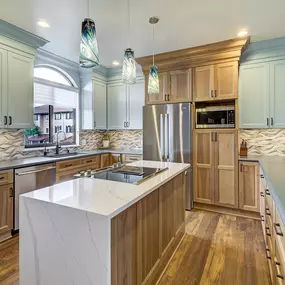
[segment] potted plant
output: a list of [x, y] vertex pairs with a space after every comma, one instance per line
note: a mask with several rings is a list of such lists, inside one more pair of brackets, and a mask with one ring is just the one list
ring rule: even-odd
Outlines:
[[104, 134], [103, 137], [103, 141], [102, 139], [103, 143], [103, 147], [105, 148], [108, 148], [110, 144], [110, 135], [108, 134]]

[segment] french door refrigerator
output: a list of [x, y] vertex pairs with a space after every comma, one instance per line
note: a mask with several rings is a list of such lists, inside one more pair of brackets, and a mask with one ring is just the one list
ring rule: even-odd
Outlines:
[[163, 161], [183, 163], [187, 163], [191, 164], [190, 168], [186, 174], [186, 209], [190, 211], [193, 207], [193, 188], [192, 183], [193, 179], [192, 174], [192, 132], [191, 111], [191, 103], [179, 103], [175, 104], [155, 105], [143, 106], [143, 160]]

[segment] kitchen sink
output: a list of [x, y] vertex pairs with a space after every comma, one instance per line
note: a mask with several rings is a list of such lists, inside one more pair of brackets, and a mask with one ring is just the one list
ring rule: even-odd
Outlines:
[[56, 158], [67, 157], [81, 155], [86, 153], [83, 152], [71, 152], [69, 153], [52, 154], [49, 154], [43, 157], [49, 157]]

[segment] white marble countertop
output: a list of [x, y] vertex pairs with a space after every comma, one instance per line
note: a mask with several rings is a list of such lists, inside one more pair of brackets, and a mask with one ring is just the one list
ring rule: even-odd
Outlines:
[[128, 165], [145, 167], [162, 168], [168, 167], [169, 169], [146, 181], [139, 185], [89, 178], [80, 178], [61, 183], [22, 195], [24, 197], [73, 208], [93, 213], [111, 218], [117, 215], [153, 191], [190, 167], [190, 165], [188, 164], [150, 161], [137, 161]]

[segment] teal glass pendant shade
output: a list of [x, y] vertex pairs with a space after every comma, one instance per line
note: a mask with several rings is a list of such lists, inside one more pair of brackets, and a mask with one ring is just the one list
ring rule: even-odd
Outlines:
[[92, 68], [99, 65], [100, 64], [99, 59], [98, 45], [97, 44], [96, 33], [95, 22], [91, 19], [86, 18], [82, 23], [81, 43], [80, 46], [80, 66], [86, 68]]
[[150, 69], [149, 73], [148, 88], [148, 94], [150, 95], [155, 94], [159, 94], [159, 85], [158, 70], [156, 66], [151, 66]]
[[124, 57], [123, 66], [122, 79], [124, 84], [135, 84], [136, 82], [136, 62], [134, 56], [134, 51], [130, 48], [129, 48], [125, 50]]

